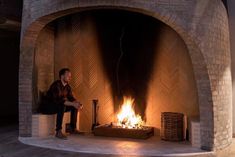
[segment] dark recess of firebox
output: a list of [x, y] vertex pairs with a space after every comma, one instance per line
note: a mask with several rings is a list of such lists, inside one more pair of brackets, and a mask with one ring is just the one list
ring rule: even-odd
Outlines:
[[112, 86], [112, 94], [114, 99], [115, 109], [116, 111], [121, 103], [123, 96], [132, 96], [135, 100], [135, 108], [136, 112], [141, 114], [143, 118], [145, 113], [148, 85], [151, 78], [152, 70], [158, 41], [159, 33], [161, 32], [161, 28], [164, 24], [157, 20], [151, 17], [137, 13], [115, 10], [97, 10], [89, 12], [89, 14], [94, 17], [98, 34], [99, 42], [102, 54], [101, 53], [102, 62], [105, 72]]

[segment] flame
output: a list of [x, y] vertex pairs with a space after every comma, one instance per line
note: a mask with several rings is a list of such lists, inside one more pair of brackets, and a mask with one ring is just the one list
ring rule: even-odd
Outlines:
[[117, 125], [122, 127], [125, 128], [141, 128], [143, 124], [143, 121], [140, 115], [136, 115], [134, 109], [133, 110], [133, 105], [134, 99], [129, 97], [124, 97], [123, 99], [123, 103], [119, 112], [117, 115], [117, 121], [118, 119]]

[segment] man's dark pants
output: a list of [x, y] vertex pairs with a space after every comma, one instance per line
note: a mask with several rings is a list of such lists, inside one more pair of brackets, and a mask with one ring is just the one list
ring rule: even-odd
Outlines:
[[76, 128], [77, 118], [77, 114], [78, 110], [75, 107], [71, 106], [66, 106], [63, 104], [57, 106], [57, 111], [56, 126], [56, 131], [58, 131], [62, 129], [62, 125], [64, 114], [64, 112], [70, 111], [71, 112], [70, 117], [70, 124], [71, 130], [75, 130]]

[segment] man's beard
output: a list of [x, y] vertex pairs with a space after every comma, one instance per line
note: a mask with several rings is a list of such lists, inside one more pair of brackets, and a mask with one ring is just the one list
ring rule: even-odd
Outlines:
[[64, 79], [63, 78], [64, 83], [67, 83], [67, 85], [69, 81], [67, 81]]

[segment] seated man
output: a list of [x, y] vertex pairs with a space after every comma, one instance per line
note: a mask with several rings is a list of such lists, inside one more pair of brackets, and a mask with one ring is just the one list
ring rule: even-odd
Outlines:
[[76, 129], [77, 117], [77, 112], [82, 109], [82, 104], [75, 99], [72, 93], [71, 87], [70, 87], [69, 83], [71, 79], [71, 73], [69, 69], [68, 68], [64, 68], [59, 71], [59, 77], [60, 79], [53, 82], [46, 94], [47, 104], [53, 106], [57, 115], [56, 122], [56, 132], [55, 137], [62, 139], [67, 139], [66, 135], [63, 134], [61, 130], [62, 129], [62, 125], [64, 112], [69, 111], [71, 112], [70, 123], [70, 133], [73, 134], [79, 133], [80, 132]]

